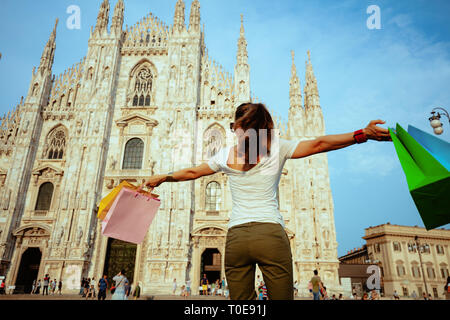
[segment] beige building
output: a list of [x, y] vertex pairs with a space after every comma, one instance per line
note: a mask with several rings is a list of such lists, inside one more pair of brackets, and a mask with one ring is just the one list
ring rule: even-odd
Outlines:
[[[450, 230], [444, 229], [427, 230], [423, 228], [394, 225], [388, 223], [378, 226], [365, 229], [365, 236], [363, 237], [366, 241], [368, 259], [364, 263], [375, 263], [379, 265], [381, 273], [385, 296], [392, 296], [395, 290], [401, 296], [410, 296], [415, 292], [420, 298], [426, 290], [435, 298], [445, 298], [444, 287], [449, 274], [450, 256]], [[345, 262], [349, 263], [351, 259], [349, 254]]]
[[[101, 225], [95, 215], [98, 202], [123, 180], [139, 184], [152, 174], [164, 173], [204, 163], [220, 148], [234, 143], [234, 138], [229, 129], [237, 105], [250, 100], [250, 70], [243, 19], [238, 33], [236, 63], [233, 74], [227, 72], [211, 58], [205, 46], [205, 31], [200, 28], [200, 1], [191, 1], [189, 24], [185, 22], [185, 3], [181, 0], [176, 1], [173, 24], [169, 26], [150, 13], [131, 27], [123, 28], [125, 4], [123, 0], [118, 0], [110, 19], [110, 1], [103, 0], [96, 23], [90, 34], [85, 58], [59, 75], [53, 75], [52, 68], [56, 50], [56, 25], [45, 47], [38, 67], [32, 71], [28, 93], [17, 107], [0, 120], [0, 275], [6, 275], [6, 285], [15, 285], [18, 290], [30, 290], [32, 281], [48, 273], [52, 279], [63, 280], [63, 292], [77, 292], [82, 277], [114, 276], [123, 267], [132, 283], [140, 282], [144, 294], [171, 293], [174, 277], [180, 286], [190, 279], [195, 294], [202, 273], [206, 273], [211, 281], [224, 277], [225, 240], [231, 205], [231, 196], [226, 175], [220, 173], [191, 182], [163, 185], [155, 190], [163, 201], [143, 243], [137, 246], [101, 236]], [[305, 159], [289, 160], [286, 164], [279, 186], [280, 210], [285, 220], [286, 230], [291, 240], [295, 279], [301, 284], [300, 293], [308, 294], [307, 285], [314, 269], [318, 269], [331, 292], [339, 292], [337, 246], [326, 153]], [[306, 65], [306, 76], [303, 94], [292, 53], [292, 72], [289, 91], [290, 99], [289, 119], [286, 123], [276, 118], [276, 126], [286, 139], [312, 139], [325, 133], [325, 129], [316, 80], [309, 55]]]

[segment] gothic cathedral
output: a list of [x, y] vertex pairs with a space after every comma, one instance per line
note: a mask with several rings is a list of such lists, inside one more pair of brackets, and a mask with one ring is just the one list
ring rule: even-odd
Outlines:
[[[198, 165], [207, 161], [219, 148], [233, 143], [228, 124], [233, 121], [235, 108], [241, 103], [251, 101], [247, 44], [242, 16], [234, 74], [226, 73], [222, 67], [210, 58], [204, 42], [204, 31], [200, 27], [200, 2], [192, 0], [188, 27], [185, 23], [185, 4], [183, 0], [176, 1], [173, 25], [168, 26], [150, 13], [133, 26], [124, 28], [124, 1], [118, 0], [110, 21], [110, 3], [104, 0], [100, 8], [96, 24], [91, 30], [86, 57], [58, 76], [51, 74], [55, 54], [57, 21], [43, 52], [38, 69], [33, 70], [28, 92], [17, 107], [0, 120], [0, 275], [6, 275], [7, 286], [15, 285], [17, 291], [30, 292], [33, 279], [41, 279], [46, 275], [63, 282], [63, 293], [78, 293], [82, 277], [99, 279], [104, 273], [111, 277], [124, 268], [131, 282], [140, 284], [143, 294], [167, 294], [171, 292], [174, 278], [180, 286], [190, 279], [193, 293], [197, 295], [201, 275], [206, 273], [210, 282], [224, 278], [224, 253], [228, 219], [231, 211], [231, 197], [226, 176], [220, 173], [191, 182], [164, 184], [153, 191], [160, 195], [161, 206], [142, 245], [134, 245], [103, 237], [96, 213], [98, 202], [123, 180], [140, 185], [148, 176]], [[308, 295], [307, 284], [316, 268], [330, 292], [339, 292], [337, 246], [326, 153], [303, 159], [287, 161], [279, 186], [280, 210], [284, 218], [293, 253], [294, 279], [299, 282], [300, 294]], [[292, 52], [292, 72], [290, 82], [290, 107], [287, 124], [279, 118], [274, 119], [282, 137], [288, 139], [311, 139], [325, 134], [325, 129], [316, 80], [308, 51], [305, 85], [302, 92]]]

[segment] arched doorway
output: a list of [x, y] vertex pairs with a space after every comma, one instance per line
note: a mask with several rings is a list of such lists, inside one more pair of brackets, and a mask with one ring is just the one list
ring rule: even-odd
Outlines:
[[125, 270], [125, 274], [130, 284], [132, 284], [134, 279], [134, 274], [136, 257], [137, 245], [135, 244], [125, 242], [117, 239], [109, 238], [108, 243], [106, 254], [104, 270], [103, 274], [107, 275], [109, 280], [109, 286], [113, 285], [112, 277], [116, 276], [123, 268]]
[[16, 288], [14, 291], [16, 293], [31, 293], [33, 280], [37, 279], [38, 274], [41, 261], [42, 254], [39, 248], [28, 248], [22, 255], [16, 282], [15, 284]]
[[200, 279], [202, 279], [205, 273], [209, 283], [211, 284], [216, 282], [216, 280], [221, 280], [221, 254], [217, 248], [207, 248], [203, 253], [201, 257], [201, 266], [200, 271], [201, 269]]

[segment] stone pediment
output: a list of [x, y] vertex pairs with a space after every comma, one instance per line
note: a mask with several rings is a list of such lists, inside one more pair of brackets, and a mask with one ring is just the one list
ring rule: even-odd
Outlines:
[[64, 171], [60, 169], [50, 165], [43, 165], [33, 170], [32, 174], [35, 175], [43, 175], [47, 174], [47, 175], [51, 174], [56, 175], [63, 175], [64, 173]]
[[36, 185], [39, 179], [39, 178], [50, 179], [57, 179], [57, 182], [60, 182], [62, 177], [64, 173], [64, 171], [60, 169], [50, 165], [43, 165], [39, 167], [38, 167], [32, 171], [32, 174], [34, 178], [34, 182]]
[[47, 225], [39, 224], [28, 224], [30, 225], [25, 225], [14, 230], [13, 233], [14, 236], [34, 236], [32, 237], [41, 236], [50, 236], [50, 230]]
[[226, 231], [223, 227], [217, 226], [202, 226], [196, 229], [192, 232], [192, 236], [218, 236], [226, 236]]
[[155, 127], [159, 124], [157, 120], [144, 116], [140, 114], [135, 113], [123, 117], [116, 120], [116, 124], [119, 126], [125, 127], [129, 125], [131, 123], [137, 121], [143, 122], [144, 124], [148, 126]]

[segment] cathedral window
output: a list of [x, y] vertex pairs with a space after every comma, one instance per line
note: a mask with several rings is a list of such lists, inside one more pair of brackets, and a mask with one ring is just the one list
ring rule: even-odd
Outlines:
[[207, 185], [206, 190], [206, 211], [219, 211], [220, 209], [221, 195], [221, 188], [219, 183], [217, 182], [211, 182]]
[[36, 211], [48, 211], [50, 208], [53, 192], [54, 188], [52, 183], [48, 182], [46, 182], [41, 185], [39, 189], [38, 196], [35, 208]]
[[47, 143], [45, 148], [44, 157], [51, 160], [58, 159], [62, 159], [65, 151], [66, 143], [66, 135], [64, 129], [61, 127], [59, 127], [50, 132], [47, 139]]
[[203, 158], [206, 160], [210, 159], [213, 156], [224, 146], [225, 136], [225, 130], [219, 124], [215, 124], [207, 129], [204, 134], [203, 143]]
[[134, 84], [133, 101], [133, 106], [150, 106], [152, 89], [153, 75], [148, 67], [142, 67], [137, 73]]
[[143, 154], [144, 148], [144, 144], [142, 140], [138, 138], [133, 138], [126, 143], [123, 162], [123, 169], [141, 169], [142, 167]]

